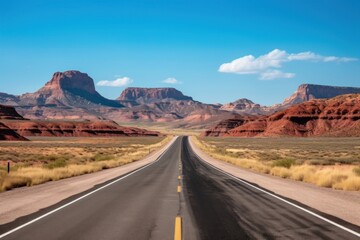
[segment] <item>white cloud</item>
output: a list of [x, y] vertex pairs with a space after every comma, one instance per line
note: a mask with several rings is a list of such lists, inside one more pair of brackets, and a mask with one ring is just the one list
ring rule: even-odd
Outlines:
[[234, 60], [228, 63], [221, 64], [218, 71], [220, 72], [242, 74], [259, 74], [261, 79], [289, 78], [295, 77], [295, 74], [289, 73], [284, 73], [275, 69], [280, 69], [284, 62], [299, 61], [329, 62], [343, 62], [356, 61], [359, 59], [346, 57], [326, 56], [322, 56], [309, 51], [305, 52], [295, 53], [290, 54], [283, 50], [275, 49], [274, 50], [264, 55], [262, 55], [256, 58], [252, 55], [247, 55]]
[[264, 72], [260, 73], [260, 79], [263, 80], [271, 80], [281, 78], [292, 78], [296, 75], [293, 73], [285, 73], [275, 69], [276, 70], [268, 70]]
[[169, 84], [180, 84], [182, 83], [175, 78], [171, 77], [169, 78], [168, 78], [162, 81], [163, 82]]
[[112, 81], [106, 80], [99, 81], [97, 84], [99, 86], [117, 87], [122, 87], [130, 84], [134, 81], [128, 77], [121, 77]]

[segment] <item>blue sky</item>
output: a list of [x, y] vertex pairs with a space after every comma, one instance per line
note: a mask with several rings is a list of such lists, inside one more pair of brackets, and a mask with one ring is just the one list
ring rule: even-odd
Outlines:
[[209, 103], [224, 103], [245, 97], [262, 104], [268, 105], [280, 102], [294, 91], [300, 83], [308, 83], [360, 87], [360, 1], [336, 0], [290, 1], [286, 0], [230, 1], [223, 0], [213, 1], [162, 0], [124, 1], [72, 1], [58, 0], [38, 1], [0, 0], [0, 91], [15, 94], [35, 91], [46, 83], [55, 71], [78, 70], [88, 73], [96, 83], [101, 82], [96, 88], [103, 95], [109, 98], [116, 98], [126, 86], [139, 87], [175, 87], [197, 100]]

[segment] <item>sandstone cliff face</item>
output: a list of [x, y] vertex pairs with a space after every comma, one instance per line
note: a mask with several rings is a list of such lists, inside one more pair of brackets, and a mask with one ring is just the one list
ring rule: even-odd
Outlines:
[[303, 84], [298, 87], [298, 88], [291, 96], [285, 99], [282, 105], [286, 106], [290, 106], [307, 101], [314, 99], [318, 99], [331, 98], [341, 95], [348, 94], [360, 93], [360, 88], [348, 87], [325, 86], [325, 85]]
[[285, 110], [276, 113], [267, 117], [260, 118], [238, 126], [230, 130], [224, 135], [233, 136], [299, 136], [303, 137], [312, 136], [360, 136], [360, 94], [352, 94], [348, 95], [343, 95], [330, 99], [316, 99], [293, 106]]
[[120, 126], [114, 122], [110, 121], [93, 121], [95, 122], [87, 121], [80, 122], [62, 121], [43, 121], [35, 120], [27, 121], [15, 120], [10, 121], [3, 121], [7, 126], [23, 136], [34, 136], [67, 137], [103, 137], [126, 136], [159, 136], [160, 133], [153, 131], [148, 131], [144, 129], [135, 128], [131, 127], [126, 127]]
[[24, 137], [20, 135], [13, 130], [9, 128], [9, 127], [4, 124], [0, 122], [0, 141], [24, 141], [28, 140]]
[[175, 100], [193, 100], [191, 97], [183, 95], [183, 93], [174, 88], [127, 88], [122, 92], [120, 96], [117, 100], [124, 101], [134, 101], [138, 103], [151, 103], [164, 101]]

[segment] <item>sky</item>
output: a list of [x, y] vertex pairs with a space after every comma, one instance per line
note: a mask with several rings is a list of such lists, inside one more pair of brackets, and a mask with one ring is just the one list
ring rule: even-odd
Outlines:
[[297, 86], [303, 83], [360, 87], [360, 0], [314, 0], [310, 1], [266, 0], [249, 1], [233, 0], [141, 0], [122, 1], [98, 0], [51, 0], [13, 1], [0, 0], [0, 91], [17, 95], [27, 92], [33, 92], [42, 87], [51, 77], [55, 71], [78, 70], [86, 73], [94, 79], [97, 91], [107, 98], [116, 99], [125, 87], [175, 87], [196, 100], [208, 103], [226, 103], [241, 98], [248, 98], [257, 103], [270, 105], [281, 102], [296, 90]]

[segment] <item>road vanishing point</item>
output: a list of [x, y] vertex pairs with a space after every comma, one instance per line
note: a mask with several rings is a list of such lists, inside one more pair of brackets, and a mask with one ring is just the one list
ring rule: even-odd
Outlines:
[[227, 239], [360, 239], [359, 226], [355, 226], [284, 198], [213, 167], [198, 157], [191, 148], [188, 137], [177, 137], [174, 142], [157, 160], [134, 171], [121, 176], [31, 215], [17, 219], [13, 222], [0, 226], [0, 239], [7, 239], [49, 240], [54, 239], [83, 239], [89, 240], [112, 239], [137, 240], [156, 239], [162, 240], [171, 239], [212, 239], [216, 240]]

